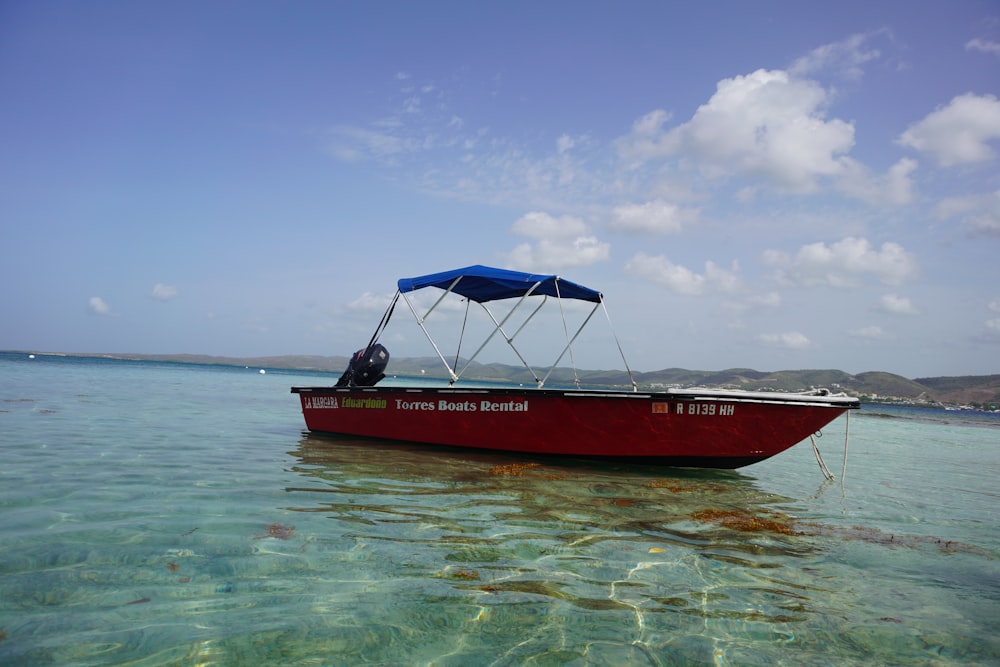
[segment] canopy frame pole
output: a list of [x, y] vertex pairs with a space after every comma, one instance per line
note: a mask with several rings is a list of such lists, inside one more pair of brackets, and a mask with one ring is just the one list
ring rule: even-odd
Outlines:
[[465, 299], [466, 303], [466, 307], [464, 315], [462, 327], [456, 347], [454, 367], [457, 368], [460, 360], [460, 352], [463, 341], [468, 318], [471, 301], [467, 296]]
[[[435, 310], [440, 303], [450, 294], [462, 278], [462, 276], [458, 276], [448, 287], [426, 312], [423, 317], [418, 316], [414, 310], [413, 312], [418, 322], [423, 328], [423, 323], [433, 310]], [[410, 310], [413, 310], [412, 305]]]
[[[570, 340], [567, 333], [567, 344], [549, 369], [542, 381], [541, 387], [558, 365], [565, 354], [569, 351], [572, 359], [571, 345], [587, 325], [597, 309], [601, 304], [597, 302], [586, 318], [576, 331]], [[574, 366], [574, 371], [575, 383], [579, 389], [579, 378], [577, 377], [575, 365]]]
[[[541, 309], [547, 301], [548, 296], [545, 294], [539, 304], [512, 335], [508, 337], [505, 330], [501, 327], [503, 323], [498, 323], [496, 318], [490, 309], [484, 303], [479, 304], [487, 313], [505, 339], [508, 344], [532, 376], [537, 385], [541, 388], [541, 382], [537, 374], [524, 358], [518, 349], [514, 346], [513, 341], [522, 330]], [[513, 314], [513, 310], [504, 321], [504, 322]]]
[[[539, 281], [524, 293], [518, 301], [499, 323], [486, 306], [483, 307], [490, 315], [496, 325], [494, 329], [470, 358], [458, 375], [462, 376], [472, 362], [498, 332], [502, 332], [502, 327], [525, 301], [543, 282]], [[453, 383], [458, 379], [457, 375], [451, 382]], [[534, 377], [534, 373], [528, 366], [528, 369]], [[515, 352], [520, 356], [515, 347]], [[479, 302], [481, 307], [483, 302]], [[522, 364], [524, 362], [522, 357]]]
[[512, 341], [531, 320], [540, 309], [544, 306], [547, 301], [548, 297], [547, 295], [543, 295], [542, 301], [521, 325], [510, 338], [508, 341], [512, 346]]
[[[399, 292], [410, 309], [420, 327], [447, 370], [450, 378], [450, 382], [454, 383], [458, 378], [455, 372], [443, 355], [438, 346], [430, 334], [425, 325], [424, 321], [426, 317], [441, 301], [444, 297], [444, 295], [429, 309], [423, 319], [418, 315], [412, 303], [407, 297], [405, 293]], [[451, 285], [445, 294], [450, 293], [452, 289], [458, 281], [458, 278]]]

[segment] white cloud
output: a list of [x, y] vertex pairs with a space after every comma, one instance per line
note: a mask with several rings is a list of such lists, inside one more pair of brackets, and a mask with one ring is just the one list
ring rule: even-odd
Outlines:
[[859, 79], [863, 73], [862, 65], [880, 57], [880, 52], [873, 48], [866, 48], [866, 44], [876, 33], [865, 34], [861, 33], [850, 36], [845, 40], [821, 46], [815, 49], [805, 56], [795, 61], [789, 69], [792, 73], [800, 76], [813, 75], [823, 71], [833, 71], [846, 79]]
[[786, 71], [761, 69], [749, 74], [719, 81], [714, 96], [698, 109], [690, 121], [664, 132], [664, 125], [670, 117], [663, 111], [654, 111], [635, 123], [631, 134], [619, 142], [621, 154], [627, 159], [639, 162], [655, 158], [668, 158], [680, 152], [708, 178], [719, 178], [740, 175], [769, 178], [779, 189], [801, 192], [816, 190], [816, 178], [838, 174], [842, 169], [838, 156], [847, 152], [854, 144], [854, 128], [850, 123], [837, 119], [825, 120], [823, 111], [829, 100], [826, 91], [814, 81], [793, 77]]
[[378, 294], [370, 292], [365, 292], [354, 300], [347, 304], [348, 310], [363, 312], [383, 312], [387, 309], [392, 298], [392, 295]]
[[596, 237], [588, 236], [574, 239], [569, 241], [542, 239], [534, 245], [525, 243], [518, 246], [508, 255], [508, 264], [514, 269], [528, 271], [557, 271], [563, 269], [588, 266], [607, 259], [610, 253], [610, 245], [599, 241]]
[[845, 194], [873, 205], [901, 206], [911, 203], [914, 199], [913, 184], [910, 174], [918, 167], [916, 160], [908, 158], [899, 159], [884, 175], [873, 174], [869, 168], [852, 158], [844, 157], [841, 161], [844, 170], [837, 179], [837, 187]]
[[575, 140], [568, 135], [564, 134], [557, 139], [557, 151], [559, 154], [563, 154], [571, 150], [575, 145]]
[[538, 239], [568, 239], [586, 234], [588, 230], [586, 223], [578, 218], [571, 216], [564, 216], [557, 218], [542, 212], [530, 212], [518, 219], [512, 226], [512, 233]]
[[640, 251], [625, 264], [625, 271], [634, 276], [659, 284], [667, 286], [670, 290], [680, 294], [694, 295], [701, 294], [705, 281], [705, 277], [672, 262], [663, 256], [649, 256]]
[[655, 200], [642, 204], [625, 204], [614, 208], [612, 212], [612, 219], [609, 226], [614, 230], [627, 233], [635, 232], [640, 233], [662, 234], [679, 233], [683, 228], [698, 223], [699, 209], [685, 208], [659, 200]]
[[729, 270], [720, 267], [708, 260], [705, 266], [705, 275], [709, 284], [719, 291], [732, 293], [738, 291], [742, 285], [742, 280], [739, 274], [739, 265], [737, 261], [733, 262]]
[[937, 109], [918, 122], [911, 125], [897, 140], [901, 145], [934, 155], [941, 166], [945, 167], [991, 160], [994, 156], [994, 150], [987, 142], [1000, 138], [1000, 103], [995, 96], [967, 93], [953, 98], [947, 106]]
[[989, 343], [1000, 342], [1000, 318], [994, 318], [985, 322], [986, 332], [982, 339]]
[[980, 234], [988, 236], [1000, 236], [1000, 190], [992, 193], [960, 197], [946, 198], [940, 201], [934, 210], [938, 217], [944, 219], [955, 218], [973, 234]]
[[626, 262], [624, 268], [626, 272], [636, 277], [665, 286], [675, 293], [687, 295], [700, 295], [707, 287], [726, 292], [738, 291], [742, 283], [738, 273], [739, 267], [735, 262], [731, 270], [722, 269], [710, 261], [706, 262], [705, 274], [699, 274], [683, 266], [674, 263], [662, 255], [652, 256], [639, 252]]
[[797, 331], [789, 331], [789, 332], [770, 334], [761, 334], [756, 338], [761, 342], [771, 346], [795, 350], [799, 350], [806, 349], [812, 346], [811, 341], [804, 335]]
[[750, 296], [749, 303], [754, 306], [772, 308], [776, 308], [780, 306], [782, 302], [782, 298], [779, 292], [772, 291], [765, 294]]
[[358, 127], [341, 125], [332, 128], [328, 149], [333, 156], [345, 162], [356, 162], [370, 159], [389, 163], [393, 163], [399, 155], [414, 148], [414, 143], [386, 132], [381, 132]]
[[543, 212], [531, 212], [516, 221], [511, 228], [513, 233], [535, 239], [534, 243], [523, 243], [514, 248], [507, 256], [507, 263], [511, 268], [529, 271], [554, 271], [591, 265], [609, 258], [611, 245], [588, 233], [590, 228], [581, 220], [570, 215], [557, 218]]
[[882, 295], [880, 302], [880, 307], [883, 311], [894, 314], [911, 315], [916, 315], [921, 312], [914, 306], [909, 298], [899, 296], [893, 293]]
[[95, 296], [90, 298], [89, 303], [89, 307], [92, 312], [98, 315], [111, 315], [111, 310], [107, 303], [100, 297]]
[[151, 296], [157, 300], [165, 301], [174, 298], [178, 295], [178, 291], [176, 287], [162, 283], [158, 283], [154, 285]]
[[876, 340], [884, 340], [894, 338], [890, 334], [886, 333], [880, 326], [869, 326], [860, 329], [849, 331], [850, 335], [857, 337], [866, 338]]
[[648, 160], [671, 155], [677, 148], [676, 143], [671, 135], [665, 132], [664, 127], [672, 118], [671, 114], [661, 108], [648, 113], [634, 121], [630, 133], [620, 138], [616, 142], [620, 156], [630, 162], [629, 166], [634, 169]]
[[1000, 43], [988, 40], [975, 38], [966, 43], [965, 47], [967, 51], [977, 51], [985, 53], [990, 53], [994, 55], [1000, 56]]
[[[988, 342], [1000, 342], [1000, 318], [991, 318], [985, 322], [986, 333], [984, 339]], [[997, 299], [990, 302], [986, 307], [991, 311], [996, 312], [1000, 312], [1000, 299]]]
[[880, 250], [875, 250], [866, 239], [848, 237], [829, 246], [819, 242], [801, 247], [793, 258], [782, 251], [766, 250], [762, 260], [778, 268], [778, 278], [781, 282], [803, 286], [828, 285], [835, 287], [860, 287], [864, 275], [872, 275], [885, 284], [900, 284], [915, 276], [918, 268], [916, 258], [899, 244], [891, 242], [883, 243]]
[[[737, 298], [728, 300], [723, 303], [723, 306], [738, 318], [727, 325], [732, 329], [745, 329], [746, 325], [741, 318], [747, 312], [757, 312], [763, 309], [768, 309], [772, 310], [781, 307], [782, 299], [780, 293], [773, 291], [761, 294], [739, 294]], [[733, 292], [738, 292], [734, 288]]]

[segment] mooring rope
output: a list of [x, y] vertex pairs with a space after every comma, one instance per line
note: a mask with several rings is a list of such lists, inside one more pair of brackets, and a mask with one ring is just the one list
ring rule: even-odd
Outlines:
[[848, 454], [849, 440], [850, 411], [846, 411], [846, 417], [845, 434], [843, 463], [841, 481], [843, 486], [846, 475], [846, 470]]
[[829, 470], [824, 461], [818, 448], [814, 435], [810, 435], [813, 451], [822, 473], [829, 480], [833, 480], [834, 476]]

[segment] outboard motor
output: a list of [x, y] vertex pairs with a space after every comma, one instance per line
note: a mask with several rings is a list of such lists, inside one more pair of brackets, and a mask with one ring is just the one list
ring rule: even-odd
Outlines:
[[385, 377], [385, 370], [389, 361], [390, 354], [383, 345], [377, 343], [369, 347], [355, 352], [350, 361], [347, 368], [336, 384], [337, 387], [354, 386], [373, 386]]

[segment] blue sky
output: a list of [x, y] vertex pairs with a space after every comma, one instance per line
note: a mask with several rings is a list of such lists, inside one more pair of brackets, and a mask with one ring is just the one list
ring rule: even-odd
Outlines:
[[[1000, 373], [1000, 8], [996, 2], [471, 2], [67, 2], [7, 0], [0, 13], [0, 348], [69, 352], [201, 353], [219, 355], [348, 354], [366, 343], [399, 279], [478, 263], [559, 275], [604, 291], [614, 327], [633, 367], [884, 370], [912, 377]], [[384, 341], [395, 356], [432, 353], [418, 328], [398, 314]], [[601, 355], [584, 339], [576, 362], [587, 368], [616, 367], [614, 354]], [[500, 349], [494, 360], [517, 361]]]

